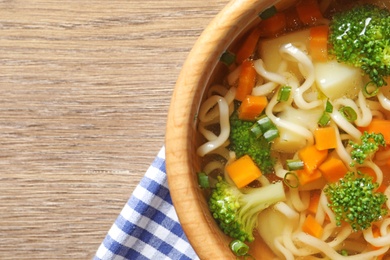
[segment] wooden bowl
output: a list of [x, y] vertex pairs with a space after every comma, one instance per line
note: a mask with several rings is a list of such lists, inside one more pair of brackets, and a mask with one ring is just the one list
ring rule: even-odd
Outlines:
[[[200, 36], [189, 55], [183, 67], [174, 90], [167, 123], [166, 140], [166, 166], [170, 191], [175, 208], [184, 231], [195, 251], [201, 259], [235, 259], [228, 246], [231, 239], [222, 233], [209, 212], [206, 199], [198, 185], [196, 173], [200, 168], [200, 159], [196, 154], [196, 149], [199, 145], [196, 121], [196, 116], [205, 91], [221, 71], [218, 65], [219, 58], [223, 52], [245, 33], [259, 19], [258, 14], [275, 3], [285, 2], [287, 6], [295, 1], [289, 0], [285, 1], [263, 0], [232, 0], [213, 20]], [[268, 259], [273, 255], [265, 245], [259, 245], [255, 250], [264, 250], [261, 255], [261, 259]]]

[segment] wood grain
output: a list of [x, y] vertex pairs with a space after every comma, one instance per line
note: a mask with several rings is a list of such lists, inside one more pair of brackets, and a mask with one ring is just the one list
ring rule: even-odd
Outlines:
[[115, 0], [111, 1], [95, 0], [62, 1], [46, 0], [0, 0], [0, 224], [0, 259], [91, 259], [125, 203], [164, 143], [167, 112], [174, 85], [186, 56], [203, 29], [228, 1], [224, 0], [143, 1], [135, 0]]

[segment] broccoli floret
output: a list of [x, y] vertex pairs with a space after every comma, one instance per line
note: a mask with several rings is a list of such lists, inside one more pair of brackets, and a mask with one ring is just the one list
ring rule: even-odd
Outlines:
[[374, 182], [372, 177], [360, 173], [348, 172], [342, 179], [337, 182], [331, 183], [323, 190], [329, 199], [329, 206], [335, 214], [336, 221], [336, 225], [339, 226], [344, 222], [349, 223], [354, 231], [363, 230], [369, 228], [371, 224], [387, 214], [387, 209], [384, 204], [387, 200], [387, 196], [380, 192], [375, 192], [378, 187], [378, 183]]
[[273, 168], [275, 161], [271, 156], [271, 147], [269, 142], [262, 136], [258, 137], [250, 131], [255, 122], [250, 121], [240, 120], [238, 116], [238, 112], [236, 110], [230, 117], [230, 134], [229, 138], [230, 142], [230, 149], [236, 153], [237, 158], [239, 158], [246, 154], [249, 155], [261, 170], [263, 174], [267, 174], [273, 172]]
[[269, 185], [258, 188], [247, 188], [243, 190], [238, 189], [235, 185], [227, 182], [219, 175], [218, 182], [212, 190], [208, 203], [211, 213], [224, 233], [233, 238], [238, 240], [252, 242], [254, 238], [252, 233], [257, 224], [257, 215], [264, 209], [278, 202], [286, 199], [285, 194], [284, 187], [282, 182], [276, 182]]
[[355, 7], [346, 11], [335, 14], [332, 19], [330, 25], [329, 41], [331, 45], [328, 53], [335, 55], [337, 60], [362, 69], [362, 71], [379, 87], [387, 84], [383, 77], [390, 75], [390, 13], [387, 9], [383, 9], [377, 6], [369, 4], [363, 4]]
[[385, 147], [386, 143], [383, 134], [379, 133], [369, 133], [366, 131], [362, 134], [361, 139], [361, 143], [355, 143], [351, 140], [349, 143], [353, 149], [352, 148], [351, 154], [351, 158], [355, 161], [351, 162], [351, 166], [354, 166], [354, 162], [358, 162], [359, 164], [363, 164], [366, 159], [372, 158], [372, 157], [379, 148], [380, 146]]

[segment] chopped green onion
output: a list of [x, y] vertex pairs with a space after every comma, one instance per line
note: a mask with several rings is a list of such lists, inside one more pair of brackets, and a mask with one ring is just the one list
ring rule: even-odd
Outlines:
[[[286, 173], [283, 180], [286, 185], [291, 188], [297, 188], [299, 185], [299, 179], [295, 172], [291, 171], [290, 171]], [[291, 176], [295, 179], [291, 180], [287, 177]]]
[[236, 60], [236, 55], [228, 51], [226, 51], [221, 55], [220, 60], [221, 62], [228, 66], [232, 65]]
[[377, 95], [378, 91], [379, 91], [379, 87], [373, 82], [371, 81], [369, 82], [365, 85], [363, 89], [363, 93], [365, 97], [372, 97], [376, 95]]
[[270, 142], [272, 141], [278, 137], [279, 137], [279, 132], [277, 128], [275, 127], [273, 128], [272, 128], [266, 131], [263, 135], [263, 137], [268, 141], [266, 142]]
[[200, 187], [203, 188], [209, 188], [210, 186], [209, 180], [209, 176], [205, 173], [203, 172], [199, 172], [198, 175], [198, 182]]
[[277, 101], [281, 102], [282, 101], [287, 101], [289, 99], [291, 91], [291, 87], [289, 86], [282, 86], [278, 93]]
[[234, 240], [230, 243], [230, 247], [233, 252], [236, 256], [245, 256], [247, 255], [249, 250], [249, 246], [243, 242], [239, 240]]
[[263, 20], [267, 19], [273, 16], [277, 13], [277, 10], [275, 6], [270, 6], [272, 7], [268, 8], [260, 13], [259, 12], [259, 17]]
[[327, 126], [329, 123], [331, 119], [331, 117], [325, 110], [324, 113], [323, 113], [318, 121], [318, 125], [322, 127]]
[[258, 138], [263, 135], [263, 132], [259, 124], [257, 123], [256, 123], [251, 127], [250, 131], [257, 137], [255, 138]]
[[301, 160], [287, 160], [286, 163], [288, 170], [299, 170], [304, 168], [304, 162]]
[[275, 126], [274, 125], [273, 123], [268, 116], [264, 116], [260, 118], [257, 122], [260, 126], [263, 132], [265, 132]]
[[333, 106], [328, 99], [326, 103], [325, 110], [326, 112], [331, 113], [333, 112]]
[[354, 111], [352, 107], [346, 106], [341, 108], [340, 107], [339, 111], [342, 115], [345, 118], [350, 122], [352, 122], [356, 120], [357, 119], [357, 115], [355, 111]]

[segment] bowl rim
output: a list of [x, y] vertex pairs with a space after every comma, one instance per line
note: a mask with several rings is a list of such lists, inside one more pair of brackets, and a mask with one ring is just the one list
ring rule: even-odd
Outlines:
[[231, 0], [213, 19], [198, 38], [186, 59], [175, 85], [168, 113], [165, 142], [166, 162], [166, 169], [171, 198], [183, 230], [196, 253], [202, 259], [235, 259], [228, 246], [229, 238], [222, 233], [213, 220], [210, 213], [203, 210], [206, 203], [196, 182], [196, 176], [189, 168], [193, 163], [194, 153], [191, 148], [194, 142], [196, 127], [196, 115], [203, 92], [209, 82], [208, 80], [216, 67], [220, 56], [232, 43], [235, 38], [242, 33], [254, 20], [258, 19], [258, 13], [275, 4], [278, 0]]

